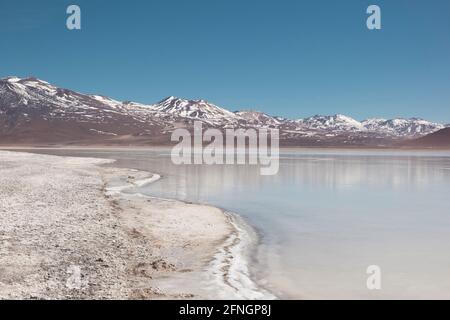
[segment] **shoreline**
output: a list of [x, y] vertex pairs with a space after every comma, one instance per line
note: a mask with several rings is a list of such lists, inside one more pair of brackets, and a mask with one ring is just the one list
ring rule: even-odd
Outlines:
[[[31, 149], [42, 150], [50, 149], [59, 150], [107, 150], [146, 150], [171, 149], [173, 145], [103, 145], [78, 145], [74, 144], [48, 145], [43, 144], [35, 145], [31, 144], [17, 145], [0, 144], [0, 150], [33, 150]], [[314, 150], [335, 150], [340, 151], [344, 150], [353, 151], [388, 151], [409, 152], [413, 151], [422, 152], [426, 151], [435, 152], [444, 151], [442, 152], [450, 151], [450, 147], [421, 147], [375, 146], [327, 146], [293, 146], [281, 145], [279, 147], [280, 151], [291, 151]]]
[[[244, 219], [237, 214], [218, 207], [207, 204], [199, 203], [194, 203], [194, 205], [220, 210], [221, 214], [226, 217], [226, 223], [231, 226], [231, 230], [222, 243], [218, 246], [216, 252], [213, 256], [206, 269], [207, 275], [209, 282], [214, 283], [219, 287], [222, 288], [222, 292], [218, 295], [218, 299], [276, 299], [275, 295], [271, 293], [266, 289], [261, 287], [252, 279], [249, 268], [251, 256], [259, 241], [257, 233]], [[139, 180], [135, 180], [132, 184], [106, 188], [107, 192], [120, 193], [127, 195], [131, 195], [149, 199], [156, 199], [163, 201], [182, 203], [186, 205], [192, 205], [193, 203], [176, 199], [156, 197], [150, 195], [146, 195], [133, 190], [153, 183], [163, 178], [159, 174], [133, 169], [129, 169], [136, 173], [151, 174], [151, 177], [144, 177]]]
[[[82, 233], [76, 237], [76, 242], [92, 242], [88, 248], [75, 248], [64, 246], [48, 248], [48, 244], [36, 233], [27, 233], [26, 237], [32, 238], [38, 248], [43, 247], [42, 258], [50, 261], [58, 259], [63, 261], [55, 264], [58, 275], [55, 280], [51, 271], [46, 273], [53, 283], [54, 289], [43, 292], [36, 281], [19, 284], [20, 290], [14, 289], [16, 276], [8, 277], [14, 271], [4, 263], [13, 252], [0, 252], [0, 267], [5, 275], [0, 277], [0, 283], [11, 282], [11, 287], [0, 289], [0, 298], [53, 299], [177, 299], [276, 299], [272, 294], [260, 287], [251, 279], [248, 265], [251, 251], [256, 243], [244, 221], [239, 216], [208, 205], [186, 203], [176, 200], [151, 197], [135, 192], [131, 192], [134, 188], [153, 183], [162, 177], [158, 175], [132, 169], [109, 167], [117, 161], [95, 158], [67, 157], [16, 152], [0, 151], [3, 172], [9, 168], [5, 163], [19, 162], [11, 159], [20, 159], [20, 166], [32, 167], [40, 183], [56, 183], [60, 181], [42, 181], [51, 180], [52, 172], [42, 173], [42, 168], [34, 168], [38, 162], [40, 167], [52, 162], [51, 168], [57, 175], [74, 175], [81, 180], [81, 184], [73, 182], [81, 194], [74, 195], [69, 188], [66, 195], [61, 195], [58, 211], [67, 201], [67, 197], [84, 196], [84, 179], [92, 179], [100, 190], [89, 190], [100, 212], [107, 217], [108, 224], [94, 212], [87, 219], [79, 221], [76, 215], [80, 213], [75, 203], [70, 217], [73, 221], [69, 225], [81, 224], [80, 229]], [[65, 254], [60, 248], [71, 250], [86, 261], [92, 260], [91, 250], [107, 255], [110, 258], [97, 258], [98, 262], [108, 264], [109, 274], [99, 276], [104, 270], [90, 262], [84, 268], [92, 269], [81, 277], [88, 279], [96, 278], [95, 289], [90, 283], [84, 284], [82, 290], [70, 290], [64, 282], [68, 272], [65, 265], [72, 263], [73, 257]], [[39, 279], [45, 271], [39, 263], [30, 268], [26, 266], [14, 272], [32, 274]], [[66, 225], [56, 224], [58, 228], [53, 233], [56, 241], [66, 241], [67, 231]], [[3, 245], [15, 240], [13, 235], [0, 229], [0, 243]], [[54, 215], [43, 198], [39, 215], [45, 216]], [[53, 221], [39, 221], [44, 229], [54, 229]], [[0, 216], [3, 226], [14, 225], [14, 214], [11, 221]], [[96, 243], [110, 238], [116, 239], [101, 245]], [[25, 206], [18, 213], [28, 212], [29, 208]], [[109, 247], [117, 242], [121, 243], [117, 248]], [[18, 263], [23, 265], [27, 260], [18, 259]], [[102, 238], [95, 238], [95, 232], [99, 232]], [[64, 220], [69, 218], [63, 215], [57, 218]], [[0, 198], [3, 203], [8, 199]], [[97, 199], [100, 194], [104, 199]], [[82, 176], [77, 175], [81, 169]], [[91, 229], [93, 234], [87, 233]]]

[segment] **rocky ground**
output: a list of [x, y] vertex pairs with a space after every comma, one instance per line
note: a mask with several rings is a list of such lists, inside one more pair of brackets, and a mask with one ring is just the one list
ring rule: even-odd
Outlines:
[[148, 198], [119, 191], [126, 185], [132, 187], [139, 181], [151, 178], [151, 174], [127, 169], [119, 169], [101, 166], [109, 160], [62, 157], [0, 151], [0, 299], [106, 299], [207, 298], [214, 297], [214, 288], [208, 289], [206, 283], [211, 276], [206, 270], [208, 264], [232, 231], [232, 226], [221, 210], [211, 207], [169, 200]]

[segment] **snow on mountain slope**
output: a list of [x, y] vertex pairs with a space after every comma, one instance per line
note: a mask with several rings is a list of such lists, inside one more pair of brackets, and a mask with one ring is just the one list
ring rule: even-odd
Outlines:
[[399, 137], [414, 137], [426, 135], [435, 132], [444, 128], [444, 125], [420, 119], [415, 118], [407, 119], [402, 119], [398, 118], [389, 120], [383, 119], [370, 119], [362, 121], [362, 125], [369, 131], [387, 134]]
[[113, 135], [143, 135], [163, 131], [166, 127], [165, 122], [153, 117], [149, 109], [137, 104], [130, 105], [105, 97], [97, 95], [86, 95], [66, 89], [59, 88], [39, 79], [10, 77], [0, 80], [0, 133], [3, 138], [8, 137], [12, 140], [18, 136], [28, 139], [54, 140], [75, 138], [79, 139], [99, 135], [100, 132], [109, 132]]
[[171, 115], [175, 117], [207, 120], [233, 122], [241, 119], [236, 114], [203, 100], [187, 100], [178, 98], [171, 96], [161, 101], [152, 107], [152, 110], [157, 112]]
[[274, 117], [273, 117], [262, 112], [246, 110], [247, 111], [238, 111], [234, 113], [241, 118], [246, 122], [251, 125], [260, 126], [276, 127], [281, 125], [281, 124], [285, 121], [278, 118]]
[[34, 109], [39, 110], [44, 113], [47, 112], [62, 114], [76, 114], [80, 117], [87, 115], [111, 114], [113, 113], [122, 115], [127, 114], [132, 115], [133, 112], [141, 109], [149, 112], [143, 105], [135, 104], [126, 104], [107, 97], [96, 95], [88, 95], [82, 94], [66, 89], [58, 88], [44, 81], [33, 78], [28, 78], [22, 79], [14, 77], [0, 80], [0, 98], [4, 106], [10, 108], [26, 107], [30, 110]]
[[298, 120], [296, 121], [299, 130], [308, 130], [321, 132], [338, 133], [340, 132], [368, 134], [376, 134], [385, 136], [402, 137], [414, 137], [426, 135], [439, 130], [445, 127], [444, 125], [416, 118], [406, 119], [390, 119], [390, 120], [374, 118], [375, 119], [368, 119], [361, 122], [346, 116], [340, 114], [333, 116], [315, 116]]
[[332, 116], [324, 116], [318, 115], [311, 117], [303, 119], [297, 120], [296, 122], [301, 129], [317, 130], [326, 131], [335, 131], [342, 132], [340, 131], [349, 132], [356, 132], [365, 130], [362, 124], [358, 121], [350, 117], [339, 114]]
[[[167, 135], [176, 128], [181, 126], [190, 127], [195, 120], [203, 121], [206, 125], [221, 128], [260, 128], [264, 127], [279, 128], [281, 139], [309, 139], [313, 141], [321, 141], [339, 138], [343, 143], [363, 142], [368, 140], [417, 138], [442, 129], [444, 125], [420, 119], [368, 119], [361, 122], [344, 115], [324, 116], [318, 115], [298, 120], [275, 117], [256, 111], [240, 111], [232, 112], [204, 100], [189, 100], [173, 97], [169, 97], [154, 105], [149, 105], [133, 102], [121, 102], [104, 96], [83, 94], [57, 87], [47, 82], [34, 78], [9, 77], [0, 80], [0, 134], [12, 136], [22, 133], [33, 137], [33, 130], [38, 130], [47, 136], [53, 134], [57, 136], [59, 131], [76, 130], [79, 136], [96, 135], [120, 137], [125, 135], [158, 137], [162, 135]], [[64, 134], [70, 136], [70, 131]]]

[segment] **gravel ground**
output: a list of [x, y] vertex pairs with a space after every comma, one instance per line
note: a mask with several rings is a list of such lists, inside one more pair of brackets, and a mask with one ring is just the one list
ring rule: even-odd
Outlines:
[[0, 151], [0, 299], [156, 299], [179, 298], [215, 298], [215, 289], [206, 286], [211, 277], [206, 270], [214, 255], [233, 230], [222, 211], [216, 208], [167, 200], [146, 198], [113, 190], [120, 185], [133, 186], [137, 180], [151, 178], [151, 174], [129, 170], [98, 166], [110, 162], [102, 159], [74, 158]]

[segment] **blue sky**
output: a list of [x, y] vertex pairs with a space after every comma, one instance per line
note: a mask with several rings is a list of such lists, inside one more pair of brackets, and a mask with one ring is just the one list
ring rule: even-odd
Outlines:
[[[271, 114], [297, 118], [317, 114], [343, 113], [361, 120], [368, 117], [419, 117], [450, 123], [450, 0], [397, 0], [293, 1], [233, 0], [145, 0], [140, 1], [72, 0], [10, 1], [0, 0], [0, 76], [35, 76], [60, 86], [87, 93], [97, 93], [123, 100], [153, 103], [171, 95], [187, 98], [203, 98], [229, 109], [257, 109]], [[82, 31], [66, 30], [66, 9], [69, 4], [78, 4], [82, 11]], [[382, 12], [382, 31], [369, 31], [366, 27], [366, 8], [371, 4], [380, 5]]]

